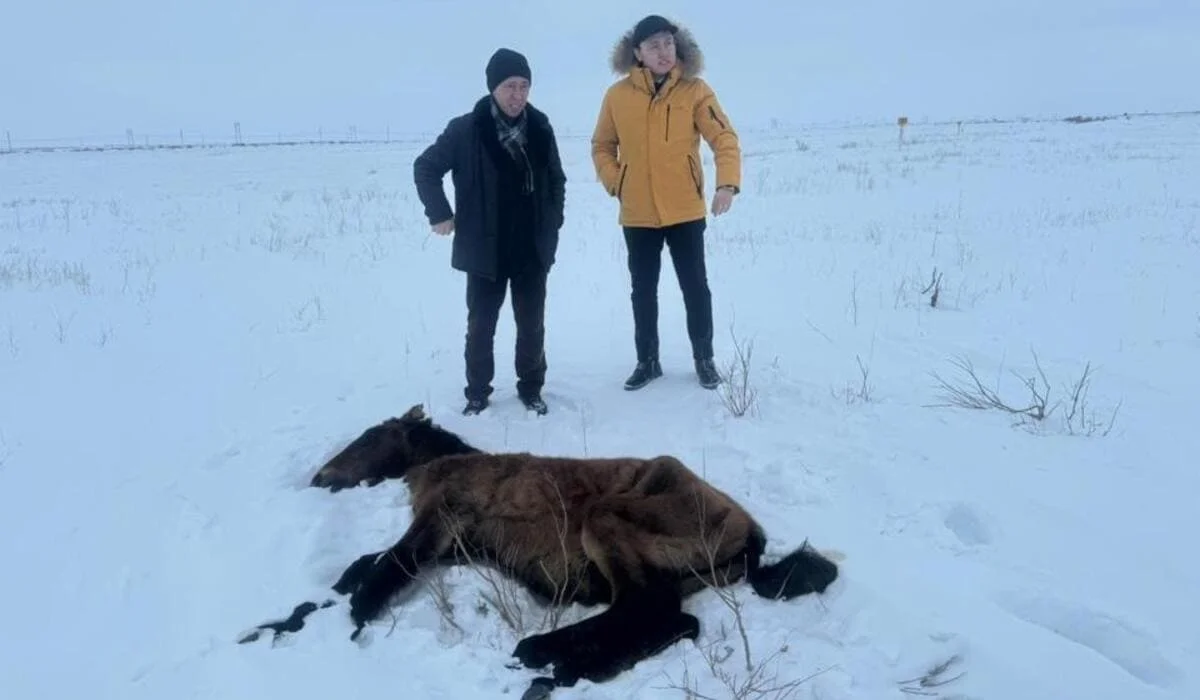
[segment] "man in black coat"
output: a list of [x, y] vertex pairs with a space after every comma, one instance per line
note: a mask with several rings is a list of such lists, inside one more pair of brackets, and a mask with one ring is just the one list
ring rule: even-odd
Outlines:
[[[427, 217], [435, 233], [446, 236], [455, 231], [450, 265], [466, 274], [467, 327], [464, 356], [466, 368], [465, 414], [475, 414], [488, 407], [494, 373], [493, 341], [499, 314], [509, 286], [516, 325], [515, 362], [518, 394], [526, 407], [544, 415], [548, 410], [541, 396], [547, 367], [544, 346], [544, 315], [547, 275], [553, 264], [564, 215], [565, 177], [553, 129], [546, 115], [527, 103], [532, 73], [525, 57], [507, 48], [494, 53], [485, 69], [489, 94], [478, 101], [472, 111], [453, 118], [434, 142], [414, 162], [414, 180]], [[451, 171], [456, 203], [452, 210], [443, 189], [443, 176]]]

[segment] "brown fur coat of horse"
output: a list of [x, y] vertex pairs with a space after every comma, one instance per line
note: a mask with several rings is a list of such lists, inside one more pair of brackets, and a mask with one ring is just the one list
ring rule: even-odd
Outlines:
[[[521, 640], [513, 653], [527, 668], [555, 665], [553, 678], [537, 678], [533, 685], [546, 691], [555, 685], [571, 685], [581, 678], [602, 682], [680, 639], [698, 637], [699, 621], [682, 610], [682, 600], [707, 586], [727, 586], [746, 578], [757, 595], [776, 600], [822, 591], [839, 575], [836, 564], [805, 545], [768, 567], [760, 563], [766, 540], [762, 528], [743, 507], [672, 457], [576, 458], [540, 456], [527, 453], [491, 454], [472, 447], [456, 435], [432, 423], [419, 404], [403, 415], [370, 427], [318, 470], [310, 485], [337, 491], [363, 483], [375, 485], [390, 477], [404, 479], [410, 491], [413, 520], [399, 541], [387, 550], [363, 555], [347, 568], [333, 590], [350, 596], [350, 613], [359, 631], [383, 612], [391, 597], [407, 586], [422, 568], [470, 562], [494, 566], [547, 604], [608, 605], [606, 611], [575, 624]], [[279, 634], [299, 630], [307, 613], [331, 603], [299, 605], [288, 620], [258, 626]]]

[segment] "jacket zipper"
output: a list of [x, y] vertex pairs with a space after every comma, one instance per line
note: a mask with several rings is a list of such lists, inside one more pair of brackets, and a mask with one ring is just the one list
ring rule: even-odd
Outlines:
[[[655, 101], [659, 99], [660, 94], [655, 88], [647, 105], [647, 124], [649, 124], [649, 120], [652, 115]], [[654, 194], [654, 168], [647, 168], [647, 178], [651, 202], [655, 201]], [[645, 145], [645, 153], [651, 152], [651, 129], [647, 128], [644, 133]], [[655, 210], [661, 217], [661, 213], [658, 210], [657, 203], [655, 202]], [[624, 178], [624, 172], [622, 178], [622, 183]]]
[[669, 133], [671, 110], [671, 105], [668, 103], [666, 111], [666, 125], [664, 137], [664, 141], [669, 141]]

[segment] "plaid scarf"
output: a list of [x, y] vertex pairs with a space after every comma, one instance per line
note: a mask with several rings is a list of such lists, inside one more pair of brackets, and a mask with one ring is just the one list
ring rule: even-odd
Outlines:
[[517, 119], [510, 119], [500, 111], [493, 100], [491, 105], [491, 111], [497, 130], [498, 140], [522, 169], [524, 174], [523, 193], [528, 195], [534, 191], [532, 165], [525, 150], [527, 143], [527, 114], [524, 110]]

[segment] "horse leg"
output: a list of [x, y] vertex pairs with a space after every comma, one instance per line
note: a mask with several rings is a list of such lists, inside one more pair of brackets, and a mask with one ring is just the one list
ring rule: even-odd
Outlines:
[[[289, 617], [259, 624], [237, 640], [240, 645], [258, 640], [266, 630], [273, 633], [273, 642], [277, 642], [286, 635], [300, 631], [304, 626], [309, 615], [318, 610], [332, 607], [336, 603], [332, 599], [319, 603], [309, 601], [296, 605]], [[359, 557], [346, 568], [331, 588], [339, 595], [346, 595], [357, 589], [374, 563], [385, 552], [372, 552]]]
[[[238, 644], [244, 644], [258, 640], [264, 631], [273, 632], [273, 642], [277, 642], [286, 635], [300, 631], [304, 626], [308, 616], [317, 610], [331, 607], [336, 603], [332, 600], [326, 600], [318, 604], [309, 600], [296, 606], [288, 617], [260, 624], [238, 639]], [[346, 568], [331, 588], [340, 595], [345, 595], [357, 589], [365, 575], [376, 560], [384, 552], [373, 552], [359, 557]]]
[[320, 604], [309, 601], [297, 605], [289, 616], [283, 619], [260, 624], [238, 639], [238, 643], [242, 644], [257, 641], [265, 630], [273, 633], [272, 642], [276, 642], [288, 634], [297, 632], [303, 628], [307, 617], [316, 610], [331, 607], [335, 602], [331, 600], [327, 600]]
[[384, 552], [378, 551], [360, 556], [345, 569], [337, 581], [333, 584], [332, 589], [340, 595], [350, 594], [360, 586], [362, 581], [373, 565]]
[[379, 616], [391, 598], [414, 581], [421, 569], [433, 565], [449, 550], [452, 540], [433, 509], [417, 513], [412, 523], [398, 542], [369, 563], [363, 561], [372, 555], [361, 556], [343, 576], [345, 586], [354, 588], [350, 600], [350, 614], [357, 627], [350, 639], [356, 639], [365, 625]]
[[604, 612], [571, 625], [546, 633], [527, 637], [519, 642], [513, 653], [526, 667], [539, 668], [554, 663], [553, 679], [535, 679], [533, 687], [571, 686], [581, 679], [602, 682], [657, 654], [681, 639], [695, 639], [699, 633], [699, 620], [681, 610], [682, 600], [677, 583], [666, 576], [658, 576], [644, 585], [625, 584], [617, 598]]
[[627, 604], [622, 607], [591, 635], [576, 635], [572, 648], [555, 665], [554, 678], [557, 685], [572, 685], [581, 678], [600, 683], [632, 668], [641, 661], [655, 656], [682, 639], [697, 639], [701, 625], [696, 617], [679, 609], [680, 600], [677, 594], [647, 589], [638, 591], [626, 598]]

